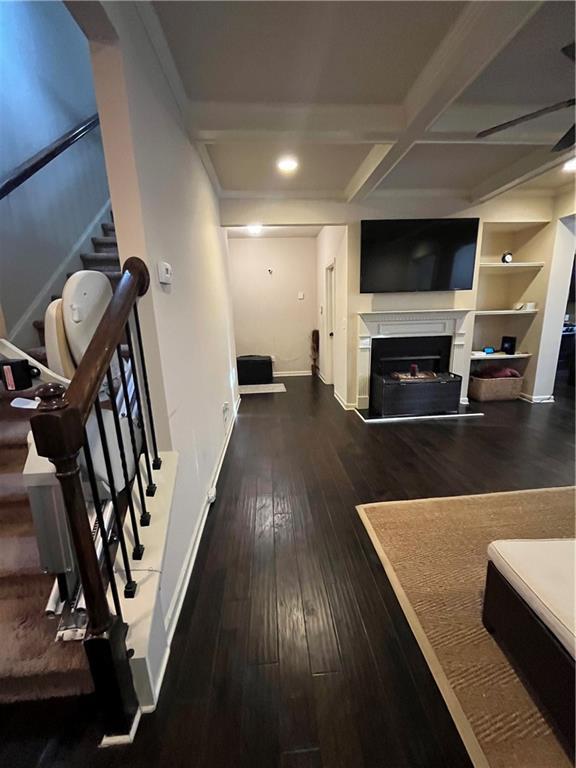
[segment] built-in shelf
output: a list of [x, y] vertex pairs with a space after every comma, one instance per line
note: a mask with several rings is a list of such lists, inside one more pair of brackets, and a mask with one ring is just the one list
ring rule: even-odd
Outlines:
[[497, 274], [511, 273], [516, 274], [520, 272], [538, 271], [544, 267], [544, 262], [520, 262], [507, 264], [494, 262], [480, 262], [480, 268], [484, 274], [488, 273]]
[[495, 222], [483, 221], [483, 229], [489, 232], [505, 234], [514, 234], [528, 229], [541, 228], [550, 223], [550, 220], [530, 220], [532, 221], [514, 222]]
[[501, 359], [517, 359], [528, 358], [532, 357], [532, 353], [521, 353], [509, 354], [502, 352], [497, 352], [488, 354], [481, 352], [472, 352], [471, 359], [474, 360]]
[[524, 316], [535, 315], [538, 311], [538, 309], [530, 310], [522, 310], [506, 309], [504, 310], [476, 310], [476, 316], [494, 316], [505, 315]]

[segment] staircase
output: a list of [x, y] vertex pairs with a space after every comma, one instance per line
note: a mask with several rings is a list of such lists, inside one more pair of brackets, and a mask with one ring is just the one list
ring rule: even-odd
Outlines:
[[[102, 236], [92, 237], [93, 252], [79, 254], [84, 269], [98, 271], [106, 275], [109, 279], [113, 290], [114, 290], [121, 276], [121, 270], [114, 221], [101, 223]], [[39, 343], [43, 347], [45, 343], [44, 334], [44, 319], [34, 320], [33, 325], [39, 335]], [[66, 277], [72, 276], [73, 272], [69, 272]], [[30, 351], [31, 356], [38, 358]], [[60, 298], [53, 295], [52, 299]], [[40, 350], [33, 350], [41, 354]]]
[[[28, 411], [12, 408], [9, 403], [14, 395], [0, 391], [0, 649], [0, 703], [84, 694], [90, 692], [93, 685], [82, 643], [55, 643], [57, 620], [53, 621], [45, 616], [44, 611], [53, 583], [53, 577], [41, 573], [28, 498], [22, 482], [22, 472], [27, 455], [27, 436], [29, 429]], [[20, 391], [19, 396], [28, 394]]]
[[[29, 419], [30, 411], [12, 408], [9, 401], [16, 396], [33, 396], [33, 391], [12, 393], [4, 391], [0, 384], [0, 649], [0, 703], [85, 694], [94, 689], [83, 645], [75, 642], [59, 643], [54, 641], [59, 619], [52, 620], [43, 613], [53, 585], [53, 577], [41, 573], [31, 513], [21, 475], [27, 456], [27, 436], [30, 428]], [[80, 254], [84, 269], [100, 271], [108, 277], [114, 289], [121, 276], [120, 263], [113, 221], [101, 223], [102, 236], [92, 238], [93, 252]], [[26, 351], [35, 359], [46, 365], [44, 343], [44, 319], [33, 322], [42, 346]]]

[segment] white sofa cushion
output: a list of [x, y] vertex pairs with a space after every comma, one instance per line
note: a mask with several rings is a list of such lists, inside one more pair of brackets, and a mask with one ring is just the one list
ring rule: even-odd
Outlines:
[[552, 539], [550, 540], [501, 540], [492, 542], [488, 547], [488, 557], [498, 570], [574, 658], [576, 644], [575, 565], [576, 539]]

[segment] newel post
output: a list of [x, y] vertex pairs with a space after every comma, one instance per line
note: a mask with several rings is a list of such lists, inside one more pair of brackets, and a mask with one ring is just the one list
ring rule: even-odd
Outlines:
[[37, 412], [30, 421], [38, 454], [47, 458], [54, 464], [62, 492], [88, 616], [88, 628], [84, 644], [103, 718], [106, 735], [125, 734], [129, 732], [138, 708], [125, 641], [128, 628], [120, 618], [111, 613], [92, 535], [80, 474], [78, 456], [84, 441], [84, 426], [80, 412], [66, 402], [65, 389], [61, 384], [48, 384], [38, 389], [37, 394], [43, 400]]

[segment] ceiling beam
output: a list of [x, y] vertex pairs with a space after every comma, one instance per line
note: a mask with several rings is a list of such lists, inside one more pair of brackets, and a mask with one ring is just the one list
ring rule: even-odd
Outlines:
[[436, 131], [425, 133], [416, 143], [435, 144], [478, 144], [494, 146], [543, 146], [552, 147], [558, 140], [562, 132], [536, 132], [532, 133], [525, 131], [521, 134], [515, 134], [509, 135], [508, 132], [498, 133], [482, 139], [477, 138], [476, 133], [465, 131]]
[[268, 140], [333, 143], [371, 143], [395, 140], [404, 130], [404, 109], [399, 105], [322, 105], [192, 102], [189, 107], [188, 121], [189, 131], [195, 140], [202, 142]]
[[470, 192], [469, 198], [472, 203], [480, 203], [514, 188], [525, 182], [559, 166], [574, 156], [572, 148], [563, 153], [552, 153], [549, 147], [534, 151], [485, 180]]
[[375, 160], [372, 168], [353, 184], [348, 185], [347, 196], [349, 201], [363, 198], [376, 188], [439, 117], [480, 74], [541, 5], [541, 2], [506, 3], [488, 2], [476, 2], [466, 6], [432, 56], [409, 91], [404, 103], [406, 126], [401, 138], [379, 162]]

